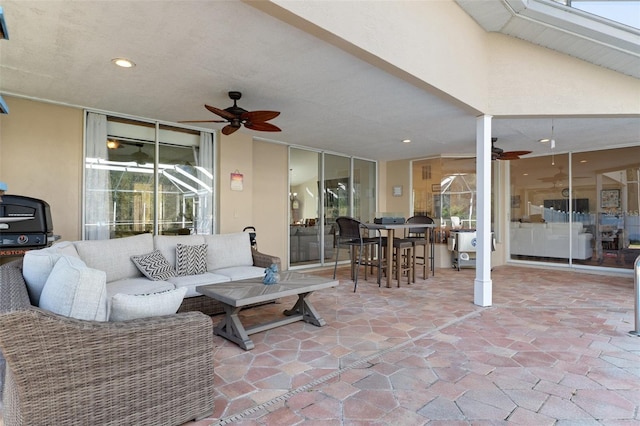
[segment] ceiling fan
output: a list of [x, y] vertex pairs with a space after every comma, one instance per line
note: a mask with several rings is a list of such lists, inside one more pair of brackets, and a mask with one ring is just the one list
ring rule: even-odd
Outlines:
[[532, 151], [505, 151], [500, 148], [495, 146], [495, 142], [497, 142], [498, 138], [493, 136], [491, 140], [492, 144], [492, 160], [516, 160], [520, 159], [520, 156], [526, 155], [531, 153]]
[[202, 120], [180, 121], [182, 123], [195, 123], [210, 122], [223, 123], [227, 122], [230, 123], [223, 127], [222, 132], [225, 135], [230, 135], [240, 128], [243, 123], [245, 127], [252, 130], [260, 131], [277, 132], [282, 130], [276, 126], [266, 122], [278, 116], [281, 112], [273, 111], [249, 111], [237, 106], [237, 102], [242, 96], [241, 92], [237, 91], [231, 91], [227, 93], [234, 102], [233, 106], [223, 109], [204, 104], [206, 109], [225, 119], [223, 120]]

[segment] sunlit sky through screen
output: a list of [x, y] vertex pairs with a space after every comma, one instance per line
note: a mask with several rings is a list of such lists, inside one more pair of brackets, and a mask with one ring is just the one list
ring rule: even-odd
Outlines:
[[640, 1], [630, 0], [587, 1], [573, 0], [570, 5], [575, 8], [630, 26], [635, 28], [640, 29]]

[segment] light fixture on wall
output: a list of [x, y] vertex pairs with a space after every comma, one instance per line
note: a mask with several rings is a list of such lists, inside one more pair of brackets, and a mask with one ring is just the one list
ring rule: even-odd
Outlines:
[[0, 202], [2, 201], [2, 197], [7, 190], [8, 192], [8, 187], [6, 183], [1, 181], [0, 182]]
[[0, 113], [4, 114], [8, 114], [9, 112], [8, 106], [0, 94]]
[[[9, 39], [8, 32], [5, 21], [3, 9], [0, 5], [0, 39]], [[8, 114], [9, 110], [7, 104], [0, 94], [0, 113], [4, 114]]]
[[8, 32], [6, 25], [6, 23], [4, 17], [4, 13], [2, 7], [0, 7], [0, 39], [9, 39]]

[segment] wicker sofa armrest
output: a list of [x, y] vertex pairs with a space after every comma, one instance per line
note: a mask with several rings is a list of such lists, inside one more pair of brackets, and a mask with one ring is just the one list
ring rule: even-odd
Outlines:
[[278, 267], [279, 272], [282, 270], [281, 265], [281, 261], [279, 257], [266, 254], [260, 252], [256, 250], [252, 250], [253, 259], [254, 263], [254, 266], [267, 268], [268, 267], [275, 263]]
[[26, 309], [30, 307], [31, 303], [28, 294], [27, 288], [22, 273], [22, 259], [12, 261], [0, 266], [0, 313]]
[[5, 425], [37, 425], [54, 424], [77, 425], [97, 424], [104, 425], [177, 425], [191, 420], [205, 417], [213, 412], [213, 326], [210, 318], [200, 312], [194, 312], [120, 322], [99, 322], [78, 320], [58, 315], [33, 307], [24, 310], [0, 314], [0, 347], [7, 362], [7, 385], [5, 389], [4, 407]]

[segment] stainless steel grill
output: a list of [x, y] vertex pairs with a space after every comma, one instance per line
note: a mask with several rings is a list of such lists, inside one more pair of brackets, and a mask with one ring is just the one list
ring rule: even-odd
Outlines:
[[3, 195], [0, 201], [0, 257], [13, 256], [19, 256], [30, 250], [39, 249], [50, 246], [59, 236], [54, 236], [49, 204], [45, 201], [29, 197], [16, 195]]

